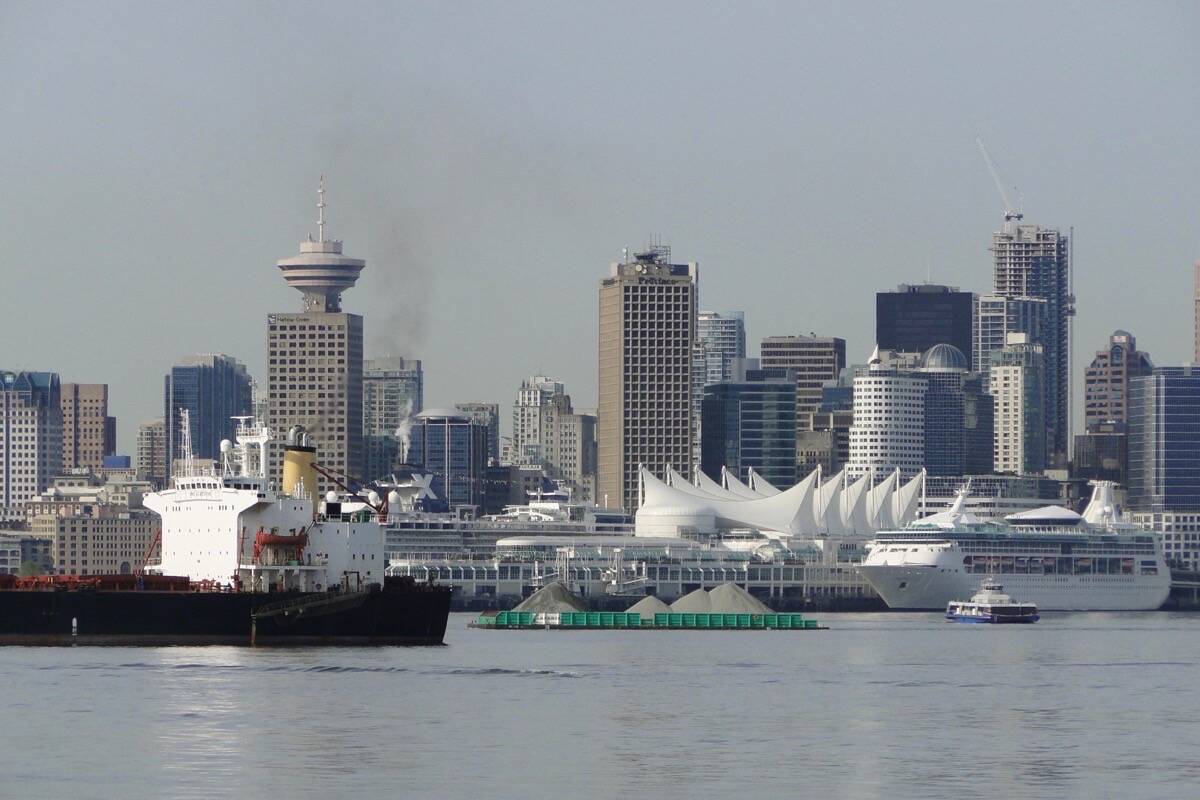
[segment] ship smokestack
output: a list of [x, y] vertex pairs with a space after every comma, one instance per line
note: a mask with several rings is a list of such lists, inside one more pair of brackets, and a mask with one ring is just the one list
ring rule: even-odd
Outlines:
[[318, 486], [317, 473], [314, 467], [316, 447], [298, 444], [287, 444], [284, 449], [282, 481], [283, 494], [294, 497], [302, 487], [304, 493], [313, 500], [313, 511], [316, 512], [318, 495]]

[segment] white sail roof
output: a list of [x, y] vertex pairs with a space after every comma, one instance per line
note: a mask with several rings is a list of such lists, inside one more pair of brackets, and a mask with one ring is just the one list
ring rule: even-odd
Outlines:
[[[639, 536], [676, 535], [682, 527], [694, 530], [749, 528], [786, 535], [869, 535], [885, 524], [888, 528], [903, 525], [915, 518], [922, 483], [920, 474], [897, 490], [895, 473], [873, 488], [869, 473], [847, 487], [844, 470], [822, 482], [820, 470], [815, 470], [793, 487], [764, 496], [748, 497], [726, 489], [701, 473], [700, 486], [691, 484], [673, 469], [668, 468], [665, 481], [643, 467], [641, 473], [643, 502], [636, 515], [636, 530]], [[726, 475], [745, 491], [752, 491], [731, 475]]]
[[754, 491], [739, 480], [736, 475], [723, 466], [722, 468], [722, 475], [725, 487], [728, 491], [734, 494], [747, 499], [758, 499], [765, 496]]
[[780, 490], [773, 485], [764, 478], [751, 466], [748, 471], [750, 483], [750, 486], [758, 493], [763, 496], [772, 496], [780, 493]]

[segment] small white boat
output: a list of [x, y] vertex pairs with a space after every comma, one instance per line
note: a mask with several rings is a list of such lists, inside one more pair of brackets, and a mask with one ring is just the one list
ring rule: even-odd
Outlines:
[[981, 585], [979, 591], [968, 601], [952, 601], [948, 604], [945, 617], [948, 621], [971, 623], [1012, 624], [1035, 623], [1039, 618], [1036, 604], [1014, 602], [1011, 597], [1003, 593], [1003, 586], [991, 580], [985, 580]]

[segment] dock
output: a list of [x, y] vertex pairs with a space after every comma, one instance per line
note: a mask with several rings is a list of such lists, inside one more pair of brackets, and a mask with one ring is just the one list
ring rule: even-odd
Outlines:
[[772, 613], [760, 614], [738, 613], [659, 613], [645, 617], [635, 612], [575, 612], [543, 613], [516, 611], [501, 611], [481, 614], [469, 627], [497, 630], [767, 630], [828, 630], [815, 620], [809, 619], [798, 613]]

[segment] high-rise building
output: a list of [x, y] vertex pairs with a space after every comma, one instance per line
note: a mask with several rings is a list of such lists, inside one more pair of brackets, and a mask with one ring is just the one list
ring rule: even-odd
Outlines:
[[364, 478], [374, 480], [387, 476], [406, 460], [406, 448], [410, 440], [411, 418], [423, 409], [423, 374], [421, 361], [390, 356], [364, 360], [363, 377], [363, 418]]
[[1200, 426], [1196, 422], [1200, 417], [1200, 366], [1155, 368], [1152, 374], [1131, 379], [1127, 420], [1128, 442], [1128, 506], [1135, 510], [1154, 513], [1187, 511], [1200, 512]]
[[853, 392], [853, 422], [849, 431], [849, 462], [846, 469], [853, 478], [873, 470], [880, 475], [898, 469], [905, 478], [915, 476], [923, 468], [924, 460], [926, 378], [912, 370], [885, 364], [874, 358], [872, 363], [856, 371]]
[[744, 311], [702, 311], [697, 314], [697, 331], [693, 354], [692, 416], [693, 430], [693, 463], [699, 463], [701, 448], [702, 425], [701, 402], [706, 384], [736, 380], [740, 362], [746, 358], [746, 345]]
[[762, 369], [787, 369], [794, 373], [796, 381], [796, 410], [799, 430], [810, 430], [805, 421], [805, 415], [817, 411], [821, 405], [822, 393], [825, 382], [837, 379], [841, 371], [846, 365], [846, 343], [844, 339], [833, 337], [791, 335], [766, 337], [762, 340], [759, 359]]
[[1135, 336], [1125, 331], [1119, 330], [1110, 335], [1107, 349], [1098, 351], [1086, 371], [1084, 383], [1085, 405], [1085, 425], [1088, 430], [1102, 423], [1114, 421], [1122, 423], [1126, 422], [1129, 387], [1131, 379], [1152, 373], [1154, 367], [1148, 354], [1137, 350]]
[[692, 468], [692, 365], [699, 269], [697, 264], [670, 264], [670, 248], [657, 247], [636, 255], [632, 262], [611, 264], [611, 274], [600, 283], [599, 300], [598, 502], [633, 509], [638, 503], [639, 464], [661, 475], [668, 465], [688, 473]]
[[1195, 306], [1194, 329], [1194, 354], [1193, 363], [1200, 363], [1200, 258], [1194, 263], [1194, 302]]
[[167, 446], [165, 425], [162, 419], [147, 421], [139, 426], [136, 447], [136, 474], [139, 479], [150, 482], [159, 488], [166, 488], [168, 476], [165, 470], [167, 465]]
[[703, 352], [705, 369], [701, 386], [735, 379], [735, 359], [746, 358], [745, 314], [740, 311], [724, 311], [718, 312], [708, 311], [697, 313], [697, 347]]
[[402, 421], [411, 417], [423, 410], [423, 372], [421, 360], [393, 356], [364, 360], [362, 384], [363, 388], [363, 432], [367, 435], [385, 435], [395, 437]]
[[455, 403], [454, 408], [476, 423], [487, 426], [487, 458], [490, 462], [499, 463], [500, 457], [500, 433], [499, 404], [483, 402]]
[[523, 381], [513, 408], [513, 428], [512, 451], [514, 464], [524, 467], [540, 467], [545, 476], [558, 481], [571, 490], [573, 499], [583, 502], [594, 502], [596, 464], [595, 415], [576, 413], [562, 383], [546, 376], [534, 376]]
[[957, 348], [948, 344], [938, 344], [924, 354], [918, 372], [926, 381], [924, 401], [924, 465], [929, 476], [976, 475], [990, 473], [993, 465], [993, 400], [979, 375], [970, 372], [967, 356]]
[[1125, 421], [1106, 421], [1088, 425], [1085, 433], [1074, 436], [1071, 476], [1077, 479], [1115, 481], [1123, 487], [1127, 486], [1127, 439]]
[[108, 415], [108, 384], [89, 384], [65, 383], [61, 386], [61, 402], [63, 417], [63, 469], [85, 468], [95, 471], [102, 467], [104, 457], [114, 454], [116, 446], [116, 419]]
[[876, 344], [880, 349], [897, 352], [924, 353], [938, 344], [949, 344], [964, 353], [972, 352], [972, 308], [974, 295], [954, 287], [935, 284], [900, 284], [895, 292], [881, 292], [876, 294]]
[[1046, 427], [1044, 423], [1045, 403], [1045, 366], [1043, 345], [1029, 342], [1027, 334], [1011, 333], [1005, 348], [990, 353], [989, 388], [994, 400], [994, 468], [996, 472], [1023, 475], [1039, 474], [1046, 469]]
[[1046, 346], [1049, 329], [1047, 313], [1048, 304], [1045, 299], [1022, 297], [1007, 297], [996, 295], [979, 295], [975, 297], [974, 308], [972, 370], [986, 376], [991, 364], [991, 353], [1004, 349], [1009, 333], [1026, 334], [1030, 343]]
[[1047, 435], [1048, 467], [1066, 466], [1070, 426], [1070, 389], [1069, 322], [1074, 313], [1074, 298], [1071, 293], [1069, 239], [1058, 230], [1007, 221], [1001, 230], [993, 234], [991, 249], [994, 255], [994, 294], [1011, 298], [1038, 298], [1046, 301], [1047, 328], [1043, 342], [1046, 375], [1045, 386], [1046, 409], [1044, 419]]
[[[343, 255], [343, 242], [325, 238], [323, 183], [319, 193], [318, 237], [301, 242], [299, 254], [277, 262], [287, 284], [303, 294], [302, 312], [270, 314], [267, 319], [268, 337], [267, 423], [274, 431], [285, 432], [297, 424], [306, 428], [316, 448], [318, 462], [339, 472], [361, 475], [365, 468], [363, 436], [363, 317], [341, 310], [341, 293], [353, 287], [366, 262]], [[273, 479], [280, 481], [281, 460], [273, 458]], [[323, 477], [319, 488], [322, 493], [334, 487]]]
[[414, 417], [407, 461], [422, 468], [433, 475], [432, 489], [435, 495], [433, 505], [444, 508], [459, 505], [480, 505], [484, 503], [486, 487], [485, 482], [487, 462], [487, 427], [476, 422], [460, 412], [444, 409], [427, 409]]
[[795, 379], [789, 370], [775, 368], [751, 370], [744, 381], [710, 383], [704, 387], [701, 469], [714, 480], [720, 481], [723, 466], [743, 481], [748, 481], [750, 467], [775, 486], [785, 488], [796, 483], [796, 446]]
[[62, 429], [61, 384], [58, 374], [49, 372], [14, 372], [0, 371], [0, 508], [10, 508], [24, 503], [47, 488], [52, 478], [62, 472]]
[[252, 414], [252, 381], [244, 364], [233, 357], [221, 354], [199, 354], [182, 358], [164, 378], [164, 419], [168, 434], [165, 466], [162, 473], [169, 477], [171, 464], [183, 457], [183, 434], [181, 424], [181, 410], [188, 410], [193, 455], [198, 459], [216, 460], [220, 458], [220, 442], [224, 439], [234, 440], [237, 424], [233, 417]]

